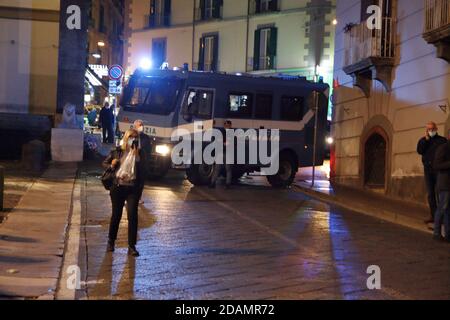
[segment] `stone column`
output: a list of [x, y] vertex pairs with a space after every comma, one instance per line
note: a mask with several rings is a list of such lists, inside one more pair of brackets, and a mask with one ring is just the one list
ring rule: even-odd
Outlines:
[[91, 0], [60, 0], [59, 58], [58, 75], [57, 102], [57, 113], [61, 114], [65, 105], [70, 103], [76, 106], [76, 112], [79, 116], [84, 114], [84, 87], [85, 75], [88, 51], [88, 36], [89, 12], [91, 5]]

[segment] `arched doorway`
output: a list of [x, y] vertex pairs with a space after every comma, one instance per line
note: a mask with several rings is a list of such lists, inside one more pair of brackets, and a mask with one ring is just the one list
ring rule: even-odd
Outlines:
[[364, 184], [366, 187], [379, 189], [380, 188], [385, 188], [386, 184], [387, 156], [388, 148], [386, 136], [381, 130], [374, 130], [374, 132], [369, 135], [364, 145]]

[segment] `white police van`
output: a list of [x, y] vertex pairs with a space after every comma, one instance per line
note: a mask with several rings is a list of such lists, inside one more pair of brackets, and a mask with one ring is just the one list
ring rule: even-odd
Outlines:
[[[329, 89], [328, 84], [311, 82], [299, 77], [258, 77], [247, 75], [164, 70], [146, 70], [138, 69], [129, 79], [124, 89], [120, 105], [121, 110], [118, 118], [120, 131], [123, 132], [130, 128], [135, 120], [142, 119], [145, 123], [145, 133], [151, 137], [153, 142], [152, 152], [148, 166], [151, 177], [162, 177], [173, 167], [171, 153], [175, 143], [171, 138], [174, 131], [181, 128], [193, 131], [196, 123], [202, 121], [202, 131], [214, 128], [223, 128], [224, 120], [231, 120], [233, 129], [279, 130], [279, 169], [277, 173], [267, 177], [270, 184], [277, 188], [291, 185], [299, 168], [312, 166], [315, 158], [315, 165], [321, 165], [324, 161]], [[189, 180], [195, 185], [207, 185], [211, 180], [213, 169], [211, 165], [203, 163], [184, 166]], [[261, 171], [262, 165], [247, 163], [233, 166], [233, 176], [236, 180], [246, 173]]]

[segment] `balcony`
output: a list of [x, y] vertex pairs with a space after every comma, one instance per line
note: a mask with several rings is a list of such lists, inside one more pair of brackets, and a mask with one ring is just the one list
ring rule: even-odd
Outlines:
[[359, 87], [369, 98], [372, 80], [377, 80], [381, 82], [388, 92], [391, 90], [392, 78], [392, 70], [394, 66], [395, 42], [395, 29], [394, 18], [385, 17], [382, 21], [381, 29], [370, 29], [366, 22], [349, 27], [344, 36], [345, 42], [344, 71], [353, 77], [354, 85]]
[[450, 63], [450, 0], [425, 0], [425, 25], [423, 37], [428, 43], [436, 46], [438, 59], [439, 58], [443, 59]]

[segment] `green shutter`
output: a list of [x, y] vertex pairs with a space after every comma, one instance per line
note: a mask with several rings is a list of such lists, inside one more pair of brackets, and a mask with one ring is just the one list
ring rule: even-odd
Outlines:
[[221, 8], [223, 4], [223, 0], [214, 0], [213, 17], [218, 19], [221, 18]]
[[170, 26], [171, 18], [171, 0], [164, 0], [164, 25], [166, 26]]
[[260, 13], [261, 11], [261, 0], [256, 0], [255, 3], [256, 6], [255, 13]]
[[204, 20], [205, 18], [205, 11], [206, 9], [205, 4], [205, 0], [200, 0], [200, 8], [201, 16], [201, 20]]
[[216, 72], [217, 70], [218, 72], [218, 66], [219, 48], [219, 37], [220, 36], [216, 35], [212, 38], [214, 39], [213, 50], [213, 62], [212, 71]]
[[203, 71], [204, 69], [204, 62], [205, 44], [205, 39], [203, 36], [201, 39], [200, 37], [200, 41], [199, 56], [198, 69], [199, 71]]
[[278, 0], [272, 0], [271, 2], [270, 0], [269, 6], [269, 10], [272, 11], [278, 11]]
[[260, 66], [259, 67], [260, 59], [260, 47], [261, 31], [262, 30], [258, 29], [254, 31], [256, 32], [255, 33], [254, 49], [253, 66], [254, 70], [259, 70]]
[[270, 69], [274, 69], [275, 67], [275, 59], [277, 55], [277, 39], [278, 29], [274, 27], [270, 29], [270, 33], [269, 46], [268, 51], [270, 59]]
[[155, 0], [151, 0], [150, 3], [150, 10], [149, 23], [149, 27], [155, 27], [156, 23], [155, 15], [156, 11], [155, 6]]

